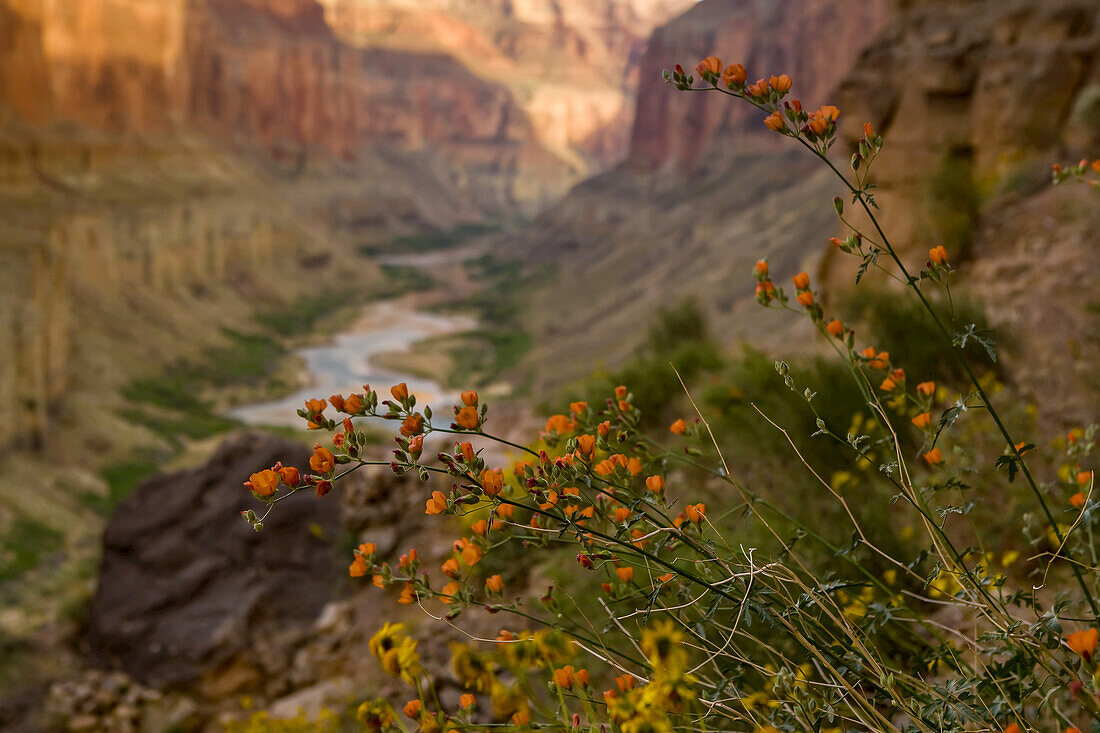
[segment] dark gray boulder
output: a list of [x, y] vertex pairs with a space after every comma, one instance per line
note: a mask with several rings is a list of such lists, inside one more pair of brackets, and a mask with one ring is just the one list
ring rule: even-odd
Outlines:
[[308, 452], [299, 442], [250, 432], [230, 437], [203, 467], [148, 479], [118, 507], [105, 532], [103, 556], [85, 644], [87, 652], [102, 664], [123, 669], [139, 681], [154, 688], [208, 686], [221, 675], [231, 689], [206, 689], [207, 695], [235, 692], [254, 687], [289, 664], [295, 641], [307, 634], [318, 614], [343, 585], [348, 559], [332, 545], [341, 535], [340, 508], [332, 494], [321, 500], [308, 491], [279, 504], [258, 534], [240, 516], [241, 510], [263, 508], [242, 485], [251, 473], [280, 461], [307, 471]]

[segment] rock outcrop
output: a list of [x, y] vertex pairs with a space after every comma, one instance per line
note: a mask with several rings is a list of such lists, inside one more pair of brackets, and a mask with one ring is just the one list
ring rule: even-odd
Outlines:
[[[959, 3], [944, 0], [911, 1], [864, 53], [837, 93], [838, 104], [852, 119], [872, 121], [888, 141], [872, 175], [894, 240], [905, 249], [925, 250], [940, 240], [960, 255], [967, 256], [981, 203], [1004, 194], [1026, 193], [1048, 180], [1050, 164], [1062, 153], [1096, 155], [1100, 148], [1100, 6], [1090, 0], [999, 1], [993, 0]], [[852, 140], [861, 134], [854, 125], [842, 129]]]
[[102, 562], [86, 640], [90, 652], [105, 664], [119, 667], [146, 685], [162, 688], [173, 686], [215, 686], [218, 696], [260, 685], [263, 679], [282, 670], [290, 662], [275, 653], [280, 641], [308, 630], [335, 590], [333, 583], [344, 570], [347, 561], [331, 545], [341, 534], [339, 500], [319, 501], [307, 494], [281, 504], [258, 534], [238, 514], [255, 504], [241, 485], [256, 468], [280, 461], [308, 470], [306, 450], [298, 443], [246, 433], [224, 443], [212, 459], [200, 468], [148, 480], [120, 505], [105, 531]]

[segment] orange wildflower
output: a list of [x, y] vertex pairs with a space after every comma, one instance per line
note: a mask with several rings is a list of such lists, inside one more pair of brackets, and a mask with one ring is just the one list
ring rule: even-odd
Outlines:
[[462, 443], [459, 447], [459, 451], [466, 462], [471, 463], [475, 460], [476, 456], [471, 443], [467, 441]]
[[419, 715], [422, 708], [422, 703], [418, 698], [407, 702], [403, 707], [403, 711], [406, 716], [410, 718], [417, 718]]
[[584, 434], [577, 437], [577, 448], [580, 453], [585, 456], [592, 456], [595, 448], [595, 444], [596, 440], [594, 435]]
[[623, 400], [626, 398], [628, 391], [627, 386], [621, 385], [615, 388], [614, 392], [616, 400]]
[[826, 327], [827, 332], [831, 335], [837, 338], [841, 338], [844, 333], [844, 328], [842, 323], [838, 320], [835, 319], [830, 321]]
[[640, 459], [636, 457], [632, 457], [626, 461], [626, 467], [629, 473], [636, 476], [641, 473], [643, 467]]
[[610, 460], [604, 460], [595, 465], [593, 469], [596, 474], [602, 477], [610, 476], [614, 471], [616, 466], [615, 463]]
[[773, 89], [781, 94], [787, 93], [791, 88], [793, 83], [791, 78], [785, 74], [777, 76], [772, 75], [769, 79], [769, 85]]
[[476, 407], [470, 406], [465, 406], [459, 410], [455, 418], [456, 424], [465, 429], [472, 430], [476, 430], [479, 426], [480, 421], [478, 412]]
[[413, 584], [412, 582], [407, 582], [403, 587], [398, 599], [398, 603], [402, 605], [412, 605], [416, 600], [416, 595]]
[[1082, 471], [1077, 474], [1076, 479], [1077, 483], [1082, 486], [1087, 485], [1091, 482], [1093, 475], [1093, 471]]
[[514, 507], [510, 504], [501, 504], [493, 511], [497, 516], [503, 519], [512, 519], [514, 512]]
[[897, 384], [892, 377], [886, 377], [880, 385], [880, 389], [888, 392], [894, 390], [897, 386]]
[[320, 415], [325, 409], [328, 403], [323, 399], [311, 399], [305, 401], [306, 410], [311, 415]]
[[888, 368], [890, 356], [889, 352], [884, 351], [877, 353], [879, 354], [870, 360], [868, 365], [872, 368], [882, 370]]
[[930, 465], [933, 466], [940, 464], [942, 461], [942, 453], [938, 447], [934, 447], [923, 455], [924, 460]]
[[343, 408], [341, 408], [345, 413], [356, 415], [361, 413], [363, 409], [363, 402], [361, 397], [357, 394], [351, 394], [345, 399]]
[[916, 426], [921, 429], [928, 427], [931, 421], [930, 413], [926, 412], [919, 414], [910, 421]]
[[560, 689], [568, 689], [572, 687], [575, 681], [574, 672], [574, 668], [571, 664], [566, 666], [553, 670], [553, 683]]
[[486, 581], [486, 587], [489, 592], [498, 594], [503, 592], [504, 585], [502, 577], [500, 574], [496, 574], [489, 577]]
[[1098, 641], [1098, 630], [1094, 628], [1077, 631], [1066, 635], [1066, 642], [1068, 647], [1075, 653], [1079, 655], [1088, 663], [1091, 661], [1092, 656], [1096, 649]]
[[928, 255], [931, 262], [937, 265], [943, 265], [947, 260], [947, 253], [945, 248], [941, 244], [929, 250]]
[[646, 479], [646, 488], [653, 493], [658, 494], [662, 493], [665, 488], [665, 480], [659, 475], [653, 475]]
[[484, 518], [474, 523], [471, 527], [471, 531], [480, 536], [484, 536], [487, 532], [489, 527], [488, 523]]
[[766, 260], [760, 260], [756, 262], [755, 268], [756, 272], [761, 275], [767, 275], [769, 270], [768, 264]]
[[335, 466], [335, 459], [331, 451], [319, 444], [314, 445], [314, 452], [309, 461], [311, 467], [316, 473], [325, 474], [334, 470]]
[[409, 568], [418, 561], [418, 554], [415, 548], [413, 548], [406, 554], [402, 555], [399, 559], [399, 566], [403, 569], [407, 569]]
[[809, 119], [807, 125], [812, 132], [818, 135], [824, 134], [828, 126], [828, 121], [818, 112], [814, 112]]
[[744, 66], [740, 64], [732, 64], [724, 69], [722, 73], [722, 80], [728, 88], [732, 89], [744, 83], [747, 78], [747, 72]]
[[465, 406], [469, 406], [473, 407], [478, 405], [478, 395], [476, 391], [471, 390], [465, 391], [461, 394], [461, 400]]
[[698, 524], [705, 515], [706, 511], [705, 505], [701, 503], [685, 505], [684, 512], [688, 520], [694, 523]]
[[686, 433], [687, 429], [687, 425], [683, 419], [677, 419], [669, 428], [671, 432], [678, 435], [682, 435]]
[[455, 597], [460, 589], [460, 584], [456, 582], [447, 583], [440, 591], [441, 601], [446, 604], [449, 604], [453, 602]]
[[579, 401], [575, 402], [570, 402], [570, 409], [571, 413], [578, 415], [583, 413], [588, 410], [588, 403], [585, 401]]
[[502, 471], [498, 469], [490, 470], [486, 469], [482, 474], [481, 479], [482, 488], [486, 495], [491, 496], [496, 496], [500, 494], [503, 488], [503, 483], [504, 479]]
[[590, 676], [587, 670], [583, 668], [575, 671], [574, 676], [575, 683], [579, 686], [584, 687], [588, 685], [590, 680]]
[[864, 134], [867, 139], [874, 137], [874, 129], [871, 123], [869, 122], [864, 124]]
[[802, 305], [807, 308], [813, 305], [814, 301], [814, 296], [812, 292], [808, 290], [806, 290], [798, 294], [797, 301]]
[[925, 381], [927, 382], [922, 382], [917, 385], [916, 390], [921, 396], [931, 396], [935, 391], [936, 386], [934, 381]]
[[765, 79], [759, 79], [758, 81], [748, 86], [747, 90], [751, 96], [762, 99], [767, 97], [770, 92], [770, 87]]
[[616, 523], [621, 523], [627, 519], [631, 515], [631, 510], [627, 507], [616, 507], [614, 511], [614, 518]]
[[403, 436], [408, 437], [419, 434], [423, 431], [423, 418], [419, 413], [415, 413], [406, 417], [401, 424], [399, 431]]
[[288, 466], [279, 468], [278, 472], [284, 484], [285, 484], [289, 487], [294, 488], [298, 486], [300, 482], [300, 473], [297, 468]]
[[529, 711], [525, 709], [518, 711], [512, 715], [511, 720], [514, 725], [521, 728], [527, 725], [531, 720], [531, 715]]
[[597, 432], [600, 436], [605, 438], [609, 435], [610, 431], [610, 421], [604, 421], [597, 426]]
[[483, 558], [483, 553], [480, 547], [472, 542], [468, 542], [461, 550], [461, 556], [463, 563], [469, 567], [476, 565]]
[[781, 114], [779, 111], [775, 111], [766, 117], [764, 123], [766, 127], [776, 132], [782, 132], [785, 128], [785, 123]]
[[425, 513], [431, 515], [438, 515], [443, 513], [447, 508], [447, 498], [443, 493], [437, 490], [433, 491], [432, 495], [426, 502], [426, 508]]
[[368, 571], [368, 566], [365, 558], [361, 555], [357, 555], [349, 567], [349, 575], [354, 578], [361, 577], [365, 575]]
[[625, 567], [620, 567], [616, 568], [616, 573], [622, 583], [628, 583], [634, 578], [634, 568], [627, 566]]
[[658, 576], [658, 580], [663, 583], [666, 583], [674, 579], [675, 575], [672, 573], [668, 573]]
[[840, 111], [837, 107], [830, 105], [824, 105], [816, 112], [829, 121], [834, 121], [839, 118]]
[[1003, 729], [1002, 733], [1022, 733], [1017, 723], [1011, 723]]
[[270, 469], [251, 474], [249, 480], [245, 485], [257, 494], [264, 497], [272, 495], [276, 491], [279, 481], [279, 477], [276, 472]]
[[614, 678], [617, 686], [621, 692], [625, 692], [635, 687], [636, 681], [632, 675], [628, 674], [624, 674]]
[[377, 547], [375, 543], [371, 542], [366, 542], [360, 544], [357, 549], [362, 555], [369, 556], [373, 555], [377, 551]]
[[457, 559], [453, 558], [450, 558], [445, 561], [441, 567], [442, 572], [449, 577], [454, 578], [458, 576], [459, 572], [459, 565]]
[[343, 397], [338, 394], [334, 394], [329, 397], [329, 403], [338, 411], [343, 411], [344, 409], [345, 401]]
[[722, 71], [722, 64], [720, 59], [715, 56], [709, 56], [695, 66], [695, 70], [701, 77], [705, 78], [709, 75], [719, 75]]
[[1079, 492], [1070, 497], [1069, 501], [1072, 506], [1078, 509], [1083, 508], [1086, 500], [1086, 496], [1083, 492]]
[[551, 432], [563, 435], [570, 433], [575, 429], [576, 423], [566, 415], [560, 414], [552, 416], [547, 420], [544, 431], [549, 433]]
[[476, 703], [476, 699], [474, 695], [470, 693], [465, 693], [460, 696], [460, 706], [465, 709], [473, 707]]
[[394, 399], [401, 403], [408, 398], [409, 394], [407, 383], [403, 382], [390, 388], [390, 392]]
[[798, 290], [805, 290], [809, 288], [810, 284], [810, 280], [809, 276], [806, 272], [802, 272], [792, 278], [793, 283]]
[[383, 575], [379, 574], [372, 575], [372, 585], [378, 588], [385, 588], [385, 580]]

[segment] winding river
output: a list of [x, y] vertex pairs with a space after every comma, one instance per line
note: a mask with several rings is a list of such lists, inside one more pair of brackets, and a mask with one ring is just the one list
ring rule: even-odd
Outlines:
[[[432, 313], [415, 309], [410, 298], [395, 298], [369, 304], [351, 326], [335, 336], [331, 343], [298, 349], [298, 353], [306, 365], [307, 384], [290, 395], [276, 400], [248, 404], [232, 408], [227, 414], [247, 424], [258, 425], [303, 427], [303, 420], [296, 413], [307, 399], [363, 391], [364, 385], [369, 385], [387, 398], [389, 386], [405, 381], [418, 402], [418, 406], [429, 405], [441, 415], [448, 414], [450, 406], [458, 400], [458, 394], [430, 379], [385, 368], [373, 363], [378, 355], [406, 352], [421, 340], [473, 330], [478, 322], [469, 316]], [[470, 254], [465, 249], [445, 252], [383, 258], [381, 263], [411, 266], [429, 266], [459, 261]]]

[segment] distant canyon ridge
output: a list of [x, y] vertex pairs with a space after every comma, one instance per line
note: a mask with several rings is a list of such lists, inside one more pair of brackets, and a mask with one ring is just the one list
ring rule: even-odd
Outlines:
[[31, 126], [65, 121], [108, 132], [199, 131], [236, 146], [285, 157], [320, 148], [353, 165], [366, 146], [381, 145], [443, 157], [456, 168], [448, 185], [468, 190], [482, 207], [532, 212], [562, 194], [571, 184], [618, 161], [625, 154], [633, 115], [638, 61], [651, 30], [690, 6], [693, 0], [235, 0], [0, 0], [0, 109]]

